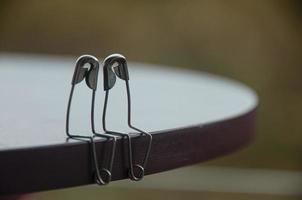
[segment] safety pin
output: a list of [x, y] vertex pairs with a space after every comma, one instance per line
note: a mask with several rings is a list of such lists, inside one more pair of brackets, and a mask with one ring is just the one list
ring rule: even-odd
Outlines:
[[[104, 83], [105, 99], [104, 103], [103, 116], [102, 118], [103, 122], [103, 129], [106, 133], [118, 135], [126, 136], [128, 140], [128, 153], [130, 170], [128, 171], [130, 180], [138, 181], [143, 178], [145, 169], [151, 149], [152, 140], [152, 136], [151, 134], [137, 128], [132, 125], [131, 118], [131, 100], [129, 82], [129, 76], [126, 59], [123, 55], [117, 54], [113, 54], [104, 59], [103, 63]], [[116, 80], [116, 76], [125, 81], [126, 85], [127, 97], [128, 117], [128, 126], [132, 129], [148, 137], [148, 144], [144, 159], [141, 165], [137, 164], [133, 165], [133, 156], [132, 151], [131, 138], [130, 134], [123, 133], [112, 131], [107, 130], [106, 125], [106, 116], [108, 101], [109, 92], [111, 88], [115, 85]], [[138, 171], [138, 176], [136, 176], [134, 172], [135, 167]]]
[[[91, 143], [91, 148], [93, 155], [93, 161], [95, 166], [96, 174], [96, 183], [100, 185], [104, 185], [109, 183], [111, 179], [111, 172], [113, 164], [114, 157], [116, 145], [116, 137], [108, 134], [100, 134], [96, 133], [95, 128], [94, 118], [95, 96], [97, 87], [97, 83], [99, 67], [99, 63], [98, 59], [93, 56], [87, 55], [83, 55], [77, 59], [76, 64], [75, 70], [73, 76], [71, 84], [72, 85], [69, 97], [67, 109], [66, 120], [66, 133], [68, 137], [73, 138], [80, 138], [89, 139]], [[112, 137], [113, 141], [110, 159], [109, 165], [108, 169], [102, 167], [101, 172], [99, 169], [96, 148], [95, 144], [94, 137], [90, 136], [76, 135], [71, 134], [69, 130], [70, 112], [73, 94], [74, 93], [75, 85], [81, 82], [84, 78], [87, 85], [92, 91], [91, 114], [91, 128], [94, 135], [111, 139]], [[85, 65], [87, 64], [91, 66], [87, 68]], [[105, 175], [105, 179], [102, 178], [103, 173]]]

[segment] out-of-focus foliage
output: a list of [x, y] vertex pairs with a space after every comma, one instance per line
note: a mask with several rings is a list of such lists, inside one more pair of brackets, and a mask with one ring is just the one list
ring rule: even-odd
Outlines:
[[242, 151], [215, 161], [211, 161], [210, 164], [255, 167], [302, 169], [302, 128], [301, 124], [302, 102], [302, 73], [301, 58], [302, 48], [301, 3], [297, 1], [280, 1], [276, 0], [258, 1], [225, 1], [221, 0], [195, 1], [170, 1], [166, 0], [156, 1], [121, 0], [101, 1], [61, 1], [57, 0], [47, 1], [30, 0], [26, 1], [0, 1], [0, 50], [33, 53], [68, 54], [79, 55], [85, 53], [91, 53], [99, 57], [115, 52], [120, 52], [124, 54], [131, 60], [160, 63], [206, 71], [220, 74], [237, 79], [253, 87], [259, 93], [260, 101], [258, 120], [257, 137], [254, 144]]
[[[215, 200], [219, 199], [228, 200], [238, 200], [236, 199], [245, 200], [255, 199], [260, 200], [298, 200], [301, 198], [297, 196], [278, 196], [274, 195], [252, 194], [254, 195], [248, 194], [222, 193], [207, 192], [201, 191], [197, 192], [189, 191], [186, 192], [182, 191], [171, 191], [151, 189], [134, 189], [116, 188], [112, 188], [108, 187], [99, 188], [93, 187], [84, 187], [76, 189], [59, 190], [54, 192], [46, 192], [34, 195], [32, 199], [47, 200], [51, 200], [55, 199], [57, 200], [76, 199], [80, 199], [99, 200], [100, 198], [105, 199], [122, 199], [129, 200], [133, 199], [152, 200], [164, 200], [168, 199], [179, 200], [187, 199], [194, 200], [198, 200], [202, 199], [209, 200]], [[23, 200], [31, 200], [26, 198]]]

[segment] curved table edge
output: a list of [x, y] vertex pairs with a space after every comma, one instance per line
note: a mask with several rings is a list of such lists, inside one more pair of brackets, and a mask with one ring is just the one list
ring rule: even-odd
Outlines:
[[[1, 168], [0, 175], [0, 194], [2, 195], [26, 193], [84, 185], [94, 183], [93, 168], [90, 152], [90, 147], [88, 142], [79, 142], [65, 143], [65, 144], [5, 151], [0, 151], [0, 164]], [[255, 131], [256, 107], [239, 116], [221, 121], [208, 124], [202, 124], [168, 130], [154, 132], [152, 148], [146, 170], [146, 175], [165, 171], [202, 162], [231, 153], [247, 145], [253, 140]], [[114, 181], [127, 178], [127, 161], [125, 140], [119, 139], [117, 143], [116, 155], [112, 172]], [[145, 146], [147, 141], [145, 137], [134, 137], [133, 141], [134, 159], [139, 162], [143, 158]], [[107, 160], [106, 156], [106, 152], [111, 146], [111, 141], [100, 140], [96, 142], [100, 165]]]

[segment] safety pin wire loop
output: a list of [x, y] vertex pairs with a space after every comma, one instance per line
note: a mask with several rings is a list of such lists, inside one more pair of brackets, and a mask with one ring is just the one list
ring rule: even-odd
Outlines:
[[[152, 144], [152, 135], [133, 126], [131, 122], [131, 102], [129, 82], [129, 75], [128, 71], [127, 64], [125, 57], [119, 54], [114, 54], [107, 57], [104, 61], [103, 67], [104, 73], [104, 82], [105, 98], [103, 112], [102, 122], [105, 133], [115, 134], [119, 135], [126, 136], [128, 141], [128, 150], [129, 166], [130, 168], [129, 173], [129, 177], [131, 180], [138, 181], [142, 179], [144, 175]], [[148, 143], [146, 152], [143, 160], [142, 165], [138, 164], [133, 165], [133, 157], [131, 137], [130, 134], [116, 132], [107, 130], [106, 125], [106, 115], [108, 103], [109, 91], [114, 85], [116, 81], [116, 75], [121, 79], [125, 80], [126, 84], [127, 97], [128, 117], [128, 126], [132, 129], [144, 135], [148, 136]], [[139, 169], [139, 176], [135, 176], [134, 168]], [[113, 68], [113, 64], [117, 63], [118, 65]]]
[[133, 180], [138, 181], [142, 179], [144, 175], [144, 167], [142, 167], [139, 165], [137, 165], [137, 167], [140, 171], [140, 175], [139, 177], [135, 176], [133, 164], [133, 160], [132, 145], [131, 138], [130, 134], [123, 133], [109, 130], [106, 127], [106, 114], [108, 101], [109, 91], [110, 90], [106, 91], [104, 104], [103, 115], [103, 128], [106, 134], [113, 134], [119, 136], [125, 137], [127, 138], [128, 148], [128, 156], [129, 168], [130, 168], [129, 172], [129, 176], [131, 180]]
[[[144, 158], [142, 168], [143, 166], [144, 170], [147, 164], [151, 149], [152, 143], [152, 136], [151, 134], [140, 129], [132, 125], [131, 114], [131, 98], [129, 82], [128, 80], [125, 80], [126, 84], [127, 97], [128, 117], [128, 126], [132, 129], [148, 137], [148, 142], [147, 149], [145, 153], [145, 157]], [[136, 178], [138, 177], [133, 177]]]
[[[96, 175], [95, 179], [97, 184], [101, 185], [105, 185], [109, 183], [111, 179], [111, 171], [113, 163], [115, 151], [115, 145], [116, 140], [113, 141], [113, 145], [109, 165], [109, 169], [103, 168], [101, 170], [106, 176], [106, 181], [102, 177], [102, 173], [100, 172], [98, 162], [95, 142], [93, 137], [91, 136], [75, 135], [71, 134], [69, 130], [70, 112], [75, 85], [79, 83], [84, 79], [86, 80], [86, 83], [89, 88], [92, 89], [91, 115], [91, 124], [92, 132], [95, 132], [94, 127], [94, 115], [95, 99], [95, 95], [97, 87], [97, 80], [99, 67], [99, 63], [96, 57], [86, 55], [82, 55], [84, 56], [79, 57], [76, 63], [76, 66], [72, 81], [72, 85], [69, 97], [66, 116], [66, 133], [68, 137], [73, 138], [80, 138], [89, 139], [91, 144], [91, 148]], [[83, 67], [88, 63], [91, 65], [89, 70]], [[106, 138], [110, 137], [107, 134]]]
[[[99, 137], [103, 138], [112, 139], [112, 144], [109, 161], [109, 165], [108, 170], [104, 168], [101, 169], [102, 172], [106, 172], [104, 173], [107, 174], [107, 179], [105, 183], [106, 184], [108, 184], [111, 180], [111, 173], [113, 166], [115, 154], [116, 148], [117, 137], [111, 134], [107, 134], [97, 133], [95, 127], [94, 107], [95, 103], [95, 98], [92, 98], [92, 104], [93, 106], [91, 110], [91, 126], [92, 132], [94, 135], [94, 137]], [[97, 172], [98, 173], [97, 175], [99, 182], [103, 183], [102, 182], [101, 174]], [[95, 153], [94, 157], [97, 158], [97, 157], [96, 153]], [[96, 160], [98, 159], [94, 159]], [[102, 183], [101, 185], [103, 185]]]

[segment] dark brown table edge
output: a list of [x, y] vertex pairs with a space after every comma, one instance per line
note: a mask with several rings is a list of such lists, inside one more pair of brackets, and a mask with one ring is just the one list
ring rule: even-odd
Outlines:
[[[87, 142], [78, 141], [64, 144], [4, 151], [0, 151], [0, 194], [4, 195], [28, 193], [47, 190], [71, 187], [90, 184], [94, 183], [89, 143]], [[203, 124], [175, 129], [154, 132], [152, 148], [146, 171], [147, 175], [165, 171], [206, 161], [235, 151], [245, 146], [251, 142], [254, 136], [255, 130], [256, 107], [248, 112], [234, 118], [224, 120], [209, 124]], [[127, 178], [127, 161], [125, 140], [118, 139], [116, 153], [113, 170], [113, 180], [118, 180]], [[137, 137], [133, 138], [134, 159], [138, 161], [142, 159], [146, 141], [146, 137]], [[96, 143], [98, 153], [100, 166], [109, 159], [104, 156], [111, 146], [111, 142], [101, 140]]]

